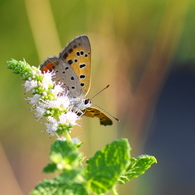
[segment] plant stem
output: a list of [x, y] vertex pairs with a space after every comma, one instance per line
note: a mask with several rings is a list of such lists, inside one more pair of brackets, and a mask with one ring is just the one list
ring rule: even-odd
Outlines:
[[117, 190], [116, 192], [116, 187], [114, 186], [111, 191], [112, 191], [112, 194], [114, 195], [118, 195]]
[[67, 129], [65, 132], [64, 130], [64, 135], [67, 141], [73, 142], [72, 141], [71, 137], [68, 131]]

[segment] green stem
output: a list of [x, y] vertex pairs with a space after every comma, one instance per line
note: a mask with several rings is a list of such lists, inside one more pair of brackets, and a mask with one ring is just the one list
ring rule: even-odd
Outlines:
[[116, 187], [114, 186], [111, 191], [112, 191], [112, 194], [114, 195], [118, 195], [117, 190], [116, 192]]
[[64, 135], [67, 141], [73, 142], [72, 141], [72, 140], [68, 130], [66, 130], [65, 132], [64, 130]]

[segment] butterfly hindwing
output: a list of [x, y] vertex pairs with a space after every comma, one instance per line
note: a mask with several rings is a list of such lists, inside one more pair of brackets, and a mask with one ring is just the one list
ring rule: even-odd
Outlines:
[[66, 62], [71, 66], [78, 78], [82, 91], [82, 95], [84, 98], [87, 94], [89, 90], [91, 82], [91, 49], [89, 40], [87, 36], [86, 35], [82, 35], [78, 37], [77, 37], [66, 46], [62, 51], [59, 56], [59, 58], [63, 59]]
[[48, 57], [40, 66], [40, 70], [43, 72], [49, 72], [54, 71], [55, 75], [53, 79], [55, 81], [58, 83], [62, 84], [62, 85], [68, 92], [68, 96], [71, 97], [75, 98], [81, 96], [82, 92], [79, 81], [78, 82], [77, 76], [73, 70], [68, 63], [65, 62], [57, 57]]
[[84, 116], [93, 117], [91, 118], [95, 117], [100, 119], [100, 124], [103, 125], [107, 126], [108, 125], [112, 125], [112, 120], [109, 118], [102, 112], [98, 109], [93, 107], [89, 107], [84, 110], [84, 114], [83, 114]]

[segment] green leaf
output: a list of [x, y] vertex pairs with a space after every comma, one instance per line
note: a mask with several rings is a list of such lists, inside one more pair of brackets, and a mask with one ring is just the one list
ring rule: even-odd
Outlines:
[[58, 192], [59, 182], [55, 179], [44, 179], [43, 181], [39, 183], [31, 193], [31, 194], [36, 195], [50, 195], [54, 194]]
[[65, 171], [55, 178], [59, 181], [61, 182], [59, 183], [65, 183], [69, 185], [72, 185], [74, 183], [84, 183], [84, 177], [83, 179], [82, 169], [80, 168], [74, 168], [74, 169], [66, 171]]
[[52, 179], [46, 179], [42, 181], [42, 182], [38, 184], [32, 192], [32, 195], [65, 195], [63, 194], [72, 195], [88, 195], [88, 193], [85, 187], [82, 183], [67, 183], [61, 178], [67, 178], [67, 181], [72, 179], [74, 178], [69, 178], [67, 174], [56, 177], [58, 178]]
[[58, 170], [56, 164], [54, 163], [49, 163], [43, 170], [44, 173], [52, 173]]
[[87, 195], [88, 193], [86, 189], [86, 187], [81, 168], [72, 168], [74, 169], [64, 171], [54, 179], [46, 179], [39, 183], [32, 192], [33, 195], [35, 194], [36, 195], [58, 194], [82, 195]]
[[141, 174], [144, 174], [146, 170], [150, 168], [153, 163], [157, 163], [157, 161], [155, 157], [147, 155], [142, 155], [136, 158], [130, 158], [130, 162], [131, 162], [124, 175], [120, 177], [119, 182], [120, 184], [124, 184], [125, 182], [130, 180], [135, 177], [137, 177]]
[[80, 160], [80, 155], [77, 149], [77, 148], [72, 142], [64, 141], [57, 140], [51, 147], [50, 158], [50, 159], [52, 163], [48, 164], [44, 169], [44, 171], [48, 172], [51, 171], [51, 172], [56, 171], [55, 168], [55, 163], [58, 170], [71, 169], [79, 164]]
[[50, 195], [57, 194], [80, 195], [88, 195], [88, 193], [86, 189], [86, 183], [83, 176], [83, 171], [81, 168], [77, 168], [78, 165], [81, 159], [78, 151], [76, 146], [71, 142], [65, 141], [60, 141], [58, 140], [51, 146], [50, 159], [52, 162], [47, 165], [44, 169], [43, 171], [47, 173], [58, 171], [59, 171], [63, 172], [55, 178], [53, 179], [46, 179], [39, 183], [32, 192], [33, 195]]
[[91, 191], [97, 194], [105, 193], [106, 192], [114, 186], [117, 182], [120, 176], [125, 173], [126, 170], [129, 165], [130, 153], [130, 147], [127, 140], [125, 139], [121, 139], [115, 141], [108, 145], [106, 145], [104, 149], [100, 151], [96, 152], [95, 156], [91, 158], [87, 161], [88, 166], [86, 168], [86, 178], [88, 181], [88, 186]]

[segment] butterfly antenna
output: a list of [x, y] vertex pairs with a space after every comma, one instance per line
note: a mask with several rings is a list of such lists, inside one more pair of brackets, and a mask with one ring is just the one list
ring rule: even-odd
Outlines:
[[[120, 122], [120, 120], [112, 115], [108, 112], [99, 106], [93, 103], [94, 106], [98, 108], [104, 112], [112, 118], [119, 122]], [[92, 99], [98, 95], [99, 94], [110, 86], [110, 84], [109, 84], [101, 90], [91, 98], [88, 100], [92, 101], [90, 100]]]
[[101, 90], [96, 94], [93, 96], [91, 96], [93, 97], [89, 99], [91, 100], [99, 94], [110, 86], [110, 84], [109, 84]]
[[99, 106], [93, 103], [93, 105], [101, 110], [114, 119], [119, 122], [120, 122], [120, 120], [112, 115], [108, 112]]

